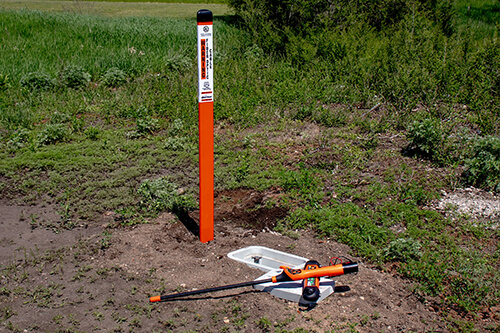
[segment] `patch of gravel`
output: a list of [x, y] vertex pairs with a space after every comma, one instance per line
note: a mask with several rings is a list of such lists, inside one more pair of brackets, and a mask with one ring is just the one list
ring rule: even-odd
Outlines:
[[[433, 204], [433, 208], [444, 213], [448, 216], [454, 218], [460, 215], [466, 215], [473, 219], [485, 219], [498, 222], [500, 221], [500, 197], [488, 192], [473, 187], [469, 187], [464, 189], [458, 189], [450, 193], [442, 191], [442, 198]], [[500, 226], [496, 222], [495, 227]]]

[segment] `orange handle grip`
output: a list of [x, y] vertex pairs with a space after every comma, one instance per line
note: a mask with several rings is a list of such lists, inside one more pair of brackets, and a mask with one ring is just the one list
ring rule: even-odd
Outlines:
[[323, 277], [328, 276], [328, 277], [333, 276], [339, 276], [344, 274], [344, 268], [342, 264], [337, 264], [337, 265], [321, 267], [313, 270], [304, 270], [300, 273], [298, 278], [294, 278], [294, 280], [299, 280], [309, 278]]
[[[342, 264], [338, 264], [336, 265], [323, 267], [312, 270], [302, 270], [294, 274], [286, 274], [293, 280], [291, 281], [301, 280], [309, 278], [313, 278], [329, 276], [339, 276], [344, 274], [344, 269]], [[289, 271], [286, 268], [285, 271]]]
[[275, 282], [294, 281], [301, 280], [309, 278], [338, 276], [349, 273], [353, 273], [358, 272], [358, 267], [357, 263], [344, 263], [336, 265], [327, 266], [311, 270], [292, 269], [288, 267], [283, 267], [282, 265], [283, 272], [279, 275], [272, 277], [272, 282], [277, 283]]
[[161, 300], [161, 296], [152, 296], [154, 297], [150, 297], [150, 299], [149, 299], [151, 303], [156, 302], [162, 301]]

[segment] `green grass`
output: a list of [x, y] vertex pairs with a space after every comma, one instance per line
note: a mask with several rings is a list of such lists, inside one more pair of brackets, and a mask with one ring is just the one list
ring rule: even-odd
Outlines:
[[[498, 1], [494, 0], [481, 0], [471, 1], [457, 0], [456, 3], [457, 8], [460, 15], [460, 19], [474, 21], [478, 24], [488, 25], [489, 24], [494, 24], [500, 22], [500, 5]], [[488, 28], [493, 29], [493, 26]]]
[[[140, 0], [97, 0], [95, 1], [102, 2], [128, 2], [143, 3], [147, 2], [164, 3], [191, 4], [189, 3], [200, 4], [225, 4], [228, 2], [225, 0], [177, 0], [179, 1], [173, 0], [160, 0], [156, 1]], [[53, 1], [57, 1], [88, 2], [92, 2], [95, 0], [50, 0]]]
[[[54, 77], [62, 66], [77, 64], [88, 71], [96, 81], [110, 68], [117, 67], [131, 75], [160, 71], [166, 58], [171, 55], [187, 53], [194, 61], [194, 52], [184, 47], [195, 41], [195, 25], [187, 20], [170, 20], [170, 24], [160, 19], [108, 19], [88, 16], [84, 17], [68, 15], [45, 14], [41, 12], [22, 11], [19, 15], [12, 15], [7, 12], [0, 13], [5, 28], [2, 40], [5, 44], [2, 50], [2, 71], [8, 74], [12, 80], [19, 80], [23, 74], [36, 71], [44, 71]], [[29, 50], [29, 60], [18, 56], [20, 52], [25, 53]], [[53, 38], [42, 38], [50, 34]], [[64, 59], [61, 64], [58, 59]], [[16, 25], [15, 20], [20, 20]]]
[[[332, 41], [333, 58], [314, 60], [298, 65], [292, 60], [264, 54], [248, 34], [225, 17], [216, 18], [215, 97], [215, 184], [218, 189], [251, 188], [263, 191], [272, 188], [283, 195], [268, 205], [284, 207], [291, 212], [277, 228], [285, 233], [298, 228], [307, 228], [351, 246], [354, 252], [382, 268], [394, 264], [399, 274], [420, 283], [414, 292], [424, 297], [439, 297], [445, 305], [469, 315], [494, 304], [499, 297], [499, 231], [463, 217], [453, 221], [425, 206], [443, 190], [468, 183], [460, 174], [466, 159], [481, 155], [472, 143], [485, 134], [499, 136], [499, 53], [495, 11], [485, 18], [463, 12], [465, 2], [458, 5], [457, 32], [449, 38], [429, 28], [425, 19], [383, 34], [372, 31], [339, 31]], [[70, 228], [78, 222], [92, 223], [95, 215], [114, 210], [126, 219], [123, 225], [141, 223], [177, 202], [191, 208], [197, 195], [196, 23], [194, 18], [112, 17], [54, 13], [0, 10], [0, 170], [2, 198], [33, 204], [43, 202], [60, 207], [60, 228]], [[161, 193], [140, 186], [164, 181], [172, 185], [165, 200]], [[88, 4], [88, 14], [106, 14], [95, 10], [105, 3]], [[498, 161], [492, 148], [491, 157], [474, 164], [480, 173], [481, 162]], [[404, 150], [405, 143], [415, 145], [414, 158]], [[43, 299], [44, 293], [57, 291], [56, 287], [32, 294]], [[475, 7], [490, 10], [489, 3], [475, 2]], [[103, 235], [102, 247], [109, 246], [109, 235]], [[245, 315], [236, 310], [241, 325], [245, 324]], [[180, 200], [172, 189], [184, 190]], [[133, 16], [151, 14], [138, 12], [134, 3]], [[76, 88], [68, 87], [68, 82], [79, 82]], [[258, 326], [269, 326], [264, 317]], [[127, 4], [114, 4], [123, 10]], [[489, 243], [489, 252], [481, 251]]]
[[46, 11], [51, 12], [61, 12], [112, 17], [137, 17], [141, 16], [177, 18], [195, 18], [197, 11], [205, 7], [211, 10], [215, 16], [226, 15], [232, 13], [227, 5], [220, 1], [200, 0], [196, 1], [192, 0], [180, 1], [132, 1], [128, 0], [122, 1], [88, 1], [42, 0], [31, 0], [27, 1], [15, 0], [3, 0], [0, 3], [0, 9], [5, 10], [18, 10], [22, 9]]

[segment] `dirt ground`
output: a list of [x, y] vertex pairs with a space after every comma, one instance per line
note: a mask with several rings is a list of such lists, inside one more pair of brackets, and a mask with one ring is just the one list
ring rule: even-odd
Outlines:
[[[277, 220], [285, 215], [285, 211], [265, 208], [262, 203], [268, 198], [279, 194], [238, 190], [216, 193], [216, 213], [215, 240], [207, 244], [200, 243], [195, 235], [197, 212], [180, 218], [168, 213], [161, 214], [153, 223], [124, 228], [112, 228], [121, 217], [113, 212], [106, 212], [94, 227], [80, 226], [71, 230], [54, 232], [49, 221], [57, 217], [50, 207], [22, 207], [6, 203], [0, 204], [0, 259], [3, 268], [0, 283], [0, 331], [35, 332], [328, 332], [401, 332], [448, 331], [434, 304], [417, 299], [411, 291], [412, 285], [407, 281], [376, 269], [352, 256], [349, 247], [329, 240], [317, 238], [312, 232], [298, 232], [287, 236], [271, 231]], [[359, 274], [336, 277], [336, 288], [350, 287], [350, 291], [334, 293], [311, 310], [249, 287], [195, 296], [187, 299], [150, 304], [147, 297], [161, 294], [205, 288], [254, 280], [264, 273], [228, 258], [228, 252], [252, 245], [258, 245], [317, 260], [327, 266], [331, 257], [348, 256], [359, 262]]]

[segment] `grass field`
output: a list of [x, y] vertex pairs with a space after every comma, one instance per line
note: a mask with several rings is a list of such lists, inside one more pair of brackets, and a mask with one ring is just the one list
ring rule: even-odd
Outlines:
[[[124, 1], [116, 0], [98, 0], [96, 1], [103, 2], [121, 2], [148, 3], [152, 3], [150, 2], [159, 3], [172, 3], [181, 4], [179, 3], [188, 4], [227, 4], [227, 0], [180, 0], [182, 1], [166, 0], [151, 1], [143, 0], [122, 0]], [[55, 1], [70, 1], [74, 2], [75, 1], [86, 2], [88, 1], [93, 2], [92, 0], [52, 0]]]
[[80, 14], [99, 15], [113, 17], [140, 16], [159, 17], [186, 18], [195, 17], [197, 11], [208, 5], [215, 16], [226, 15], [231, 13], [227, 5], [210, 1], [183, 1], [182, 3], [171, 1], [159, 1], [155, 2], [143, 1], [122, 1], [118, 2], [98, 1], [64, 1], [42, 0], [33, 0], [28, 1], [20, 0], [2, 0], [0, 3], [0, 9], [24, 9], [57, 12], [64, 12]]
[[[498, 18], [494, 3], [477, 1], [469, 12], [460, 2], [456, 33], [449, 38], [429, 27], [426, 20], [403, 26], [391, 35], [368, 31], [340, 32], [331, 39], [331, 56], [298, 63], [293, 59], [265, 54], [253, 41], [251, 35], [223, 17], [216, 18], [215, 93], [216, 188], [221, 189], [249, 188], [260, 191], [277, 190], [283, 195], [268, 205], [285, 209], [290, 213], [279, 223], [278, 230], [286, 234], [303, 227], [351, 246], [357, 255], [418, 283], [413, 293], [439, 304], [453, 329], [464, 330], [487, 326], [478, 315], [497, 304], [500, 297], [500, 254], [498, 221], [462, 215], [450, 217], [427, 206], [444, 193], [474, 184], [495, 193], [499, 177], [483, 168], [500, 165], [498, 139], [500, 123], [500, 49], [498, 39]], [[0, 198], [27, 205], [42, 203], [59, 207], [62, 222], [56, 227], [66, 230], [111, 210], [124, 216], [122, 226], [134, 225], [175, 206], [189, 211], [197, 206], [197, 132], [195, 20], [198, 4], [178, 4], [29, 1], [32, 10], [10, 10], [27, 7], [27, 2], [4, 0], [0, 7], [0, 35]], [[225, 5], [209, 5], [217, 16], [229, 13]], [[498, 331], [498, 317], [487, 327]], [[451, 316], [452, 312], [468, 319], [462, 322]], [[475, 11], [489, 12], [485, 19]], [[183, 188], [182, 195], [171, 189]]]

